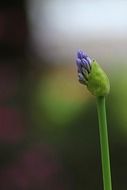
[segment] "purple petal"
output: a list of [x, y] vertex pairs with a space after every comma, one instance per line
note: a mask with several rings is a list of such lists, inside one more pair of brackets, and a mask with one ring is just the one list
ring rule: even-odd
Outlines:
[[82, 68], [82, 64], [80, 59], [78, 58], [77, 57], [76, 61], [79, 73], [80, 71], [81, 73]]
[[77, 56], [80, 60], [81, 59], [85, 58], [85, 60], [88, 56], [86, 53], [80, 50], [77, 52]]
[[89, 65], [92, 61], [89, 57], [86, 57], [86, 60], [88, 61]]
[[81, 65], [81, 59], [77, 58], [76, 60], [77, 66]]
[[89, 73], [90, 71], [90, 64], [87, 60], [83, 59], [82, 60], [83, 66]]
[[87, 66], [88, 62], [87, 60], [83, 58], [81, 61], [81, 64], [82, 62], [84, 67], [86, 64]]
[[77, 57], [80, 59], [84, 58], [82, 57], [84, 56], [82, 51], [80, 49], [77, 53]]
[[84, 76], [80, 73], [78, 73], [79, 80], [83, 80], [82, 81], [84, 80]]
[[86, 58], [85, 59], [89, 56], [84, 52], [82, 52], [82, 58]]
[[81, 84], [83, 84], [87, 85], [88, 82], [86, 78], [84, 78], [84, 77], [80, 72], [78, 75], [79, 78], [78, 79]]

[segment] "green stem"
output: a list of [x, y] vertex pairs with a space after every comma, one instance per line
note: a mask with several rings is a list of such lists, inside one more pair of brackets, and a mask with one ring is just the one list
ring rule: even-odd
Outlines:
[[104, 190], [112, 190], [111, 174], [110, 167], [110, 160], [109, 151], [108, 136], [107, 125], [106, 114], [105, 101], [105, 97], [97, 97], [97, 109], [98, 113], [99, 127], [100, 137], [101, 153], [102, 164], [103, 180]]

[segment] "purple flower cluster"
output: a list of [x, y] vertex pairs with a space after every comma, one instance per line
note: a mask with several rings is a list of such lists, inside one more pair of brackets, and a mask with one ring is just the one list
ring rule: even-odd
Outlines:
[[77, 52], [76, 64], [77, 63], [78, 72], [79, 82], [83, 84], [87, 85], [88, 81], [88, 76], [91, 70], [91, 60], [86, 53], [80, 50]]

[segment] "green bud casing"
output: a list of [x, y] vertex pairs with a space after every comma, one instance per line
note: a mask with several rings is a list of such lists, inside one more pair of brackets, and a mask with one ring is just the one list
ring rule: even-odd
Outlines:
[[87, 87], [90, 92], [95, 96], [104, 96], [108, 94], [110, 90], [110, 85], [109, 80], [107, 76], [103, 70], [102, 70], [100, 66], [96, 61], [97, 60], [93, 60], [91, 63], [91, 70], [88, 76], [88, 80]]

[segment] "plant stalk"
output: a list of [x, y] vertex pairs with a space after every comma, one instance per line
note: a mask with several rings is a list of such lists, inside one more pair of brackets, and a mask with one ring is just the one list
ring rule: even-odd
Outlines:
[[101, 151], [102, 168], [103, 178], [103, 182], [104, 190], [112, 190], [111, 172], [110, 165], [110, 158], [109, 151], [108, 134], [107, 125], [106, 114], [105, 101], [105, 97], [103, 96], [101, 97], [97, 97], [97, 108], [99, 124], [100, 141]]

